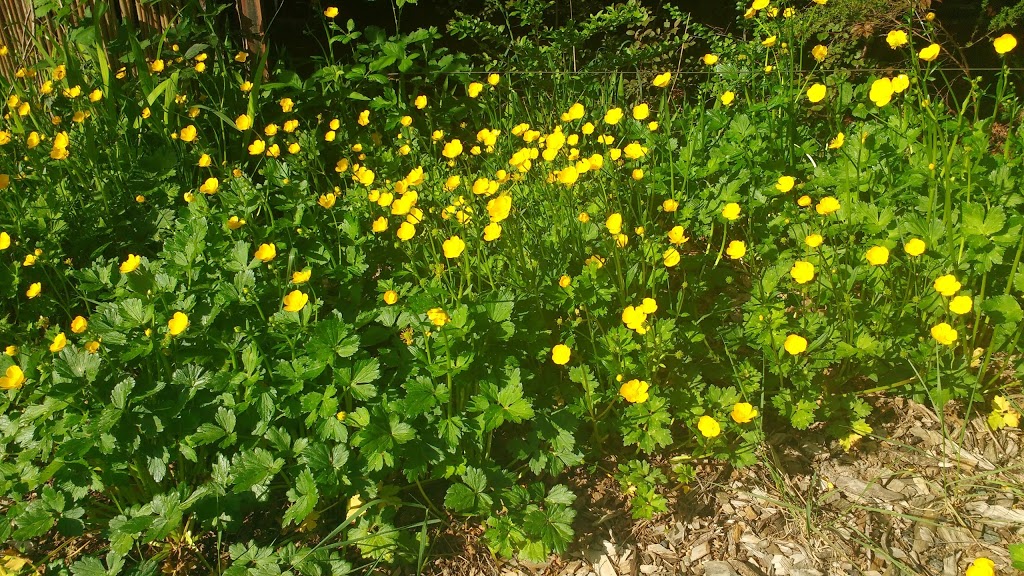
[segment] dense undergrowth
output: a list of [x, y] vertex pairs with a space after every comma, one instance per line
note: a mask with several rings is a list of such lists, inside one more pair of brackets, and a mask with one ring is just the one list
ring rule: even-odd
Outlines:
[[[961, 91], [949, 91], [948, 47], [934, 43], [932, 18], [913, 10], [880, 37], [900, 65], [888, 71], [855, 71], [829, 51], [829, 38], [807, 26], [827, 2], [773, 4], [757, 0], [739, 20], [743, 35], [673, 33], [663, 45], [637, 40], [631, 56], [657, 58], [660, 69], [544, 74], [526, 67], [479, 72], [471, 57], [434, 48], [442, 33], [431, 29], [388, 38], [327, 8], [325, 57], [317, 72], [303, 78], [219, 37], [197, 16], [151, 40], [102, 39], [87, 21], [70, 30], [69, 40], [0, 82], [7, 109], [0, 127], [0, 289], [3, 293], [0, 435], [3, 535], [30, 569], [79, 574], [153, 573], [188, 556], [212, 574], [361, 573], [380, 563], [423, 563], [433, 525], [463, 514], [484, 522], [486, 542], [497, 555], [542, 559], [572, 542], [575, 497], [563, 477], [568, 470], [618, 456], [617, 477], [637, 518], [666, 511], [664, 488], [693, 480], [696, 462], [717, 458], [739, 466], [755, 463], [766, 426], [821, 427], [846, 451], [873, 429], [870, 396], [885, 392], [986, 413], [993, 428], [1017, 425], [1022, 327], [1022, 130], [1015, 39], [1005, 34], [991, 44], [1005, 66]], [[594, 15], [573, 37], [586, 38], [642, 21], [631, 4]], [[517, 54], [535, 66], [550, 57], [543, 37]], [[707, 55], [684, 50], [695, 41], [714, 47]], [[463, 19], [453, 34], [484, 25]]]

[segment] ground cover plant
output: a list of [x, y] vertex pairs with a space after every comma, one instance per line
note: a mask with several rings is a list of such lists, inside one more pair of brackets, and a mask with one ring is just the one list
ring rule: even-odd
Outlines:
[[930, 14], [910, 10], [882, 36], [901, 65], [888, 71], [853, 71], [829, 60], [829, 40], [804, 26], [827, 2], [775, 3], [757, 0], [739, 17], [746, 36], [707, 34], [708, 53], [682, 53], [688, 68], [549, 75], [475, 71], [470, 57], [438, 48], [437, 29], [390, 36], [325, 6], [326, 53], [317, 72], [302, 78], [214, 33], [211, 16], [188, 18], [154, 39], [103, 39], [86, 19], [57, 49], [0, 81], [6, 107], [0, 131], [0, 287], [3, 293], [0, 441], [5, 540], [17, 551], [18, 568], [77, 574], [153, 573], [187, 556], [212, 574], [362, 573], [379, 564], [423, 564], [433, 526], [460, 515], [479, 520], [494, 554], [538, 560], [563, 551], [573, 540], [576, 496], [564, 481], [567, 471], [618, 457], [614, 474], [638, 519], [667, 511], [665, 491], [693, 480], [698, 462], [754, 463], [767, 427], [822, 428], [847, 451], [873, 430], [871, 397], [883, 392], [988, 415], [992, 429], [1018, 426], [1024, 242], [1021, 111], [1013, 35], [992, 36], [1002, 67], [956, 92]]

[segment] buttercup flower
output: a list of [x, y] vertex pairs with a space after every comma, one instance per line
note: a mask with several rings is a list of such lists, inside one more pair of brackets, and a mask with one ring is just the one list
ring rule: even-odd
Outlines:
[[336, 202], [336, 198], [335, 194], [331, 193], [327, 193], [322, 195], [318, 199], [318, 204], [322, 207], [326, 209], [330, 209], [334, 206]]
[[924, 241], [918, 238], [913, 238], [904, 244], [904, 251], [911, 256], [919, 256], [924, 253], [926, 246]]
[[957, 339], [958, 335], [956, 330], [951, 327], [948, 323], [943, 322], [931, 328], [931, 335], [940, 344], [948, 346], [952, 346]]
[[819, 215], [828, 215], [840, 210], [840, 204], [837, 199], [831, 196], [826, 196], [820, 200], [816, 206], [816, 210]]
[[6, 232], [0, 232], [0, 250], [5, 250], [9, 248], [11, 244], [11, 239], [10, 235]]
[[64, 332], [59, 332], [54, 338], [52, 342], [49, 346], [49, 351], [53, 353], [57, 353], [64, 349], [67, 343], [67, 339]]
[[677, 200], [671, 199], [667, 199], [663, 201], [662, 206], [663, 211], [669, 213], [676, 212], [678, 208], [679, 204]]
[[895, 93], [901, 93], [909, 87], [910, 83], [909, 77], [905, 74], [900, 74], [891, 80], [893, 91]]
[[171, 336], [176, 336], [182, 333], [189, 325], [189, 319], [187, 315], [179, 311], [174, 313], [172, 317], [168, 322], [168, 331]]
[[642, 306], [638, 307], [628, 306], [623, 311], [621, 317], [624, 324], [629, 328], [642, 334], [647, 331], [642, 327], [647, 318], [648, 314], [644, 311]]
[[427, 97], [424, 95], [418, 95], [414, 101], [414, 106], [418, 109], [423, 110], [427, 105]]
[[236, 216], [232, 216], [228, 219], [227, 224], [228, 228], [232, 230], [236, 230], [240, 228], [245, 225], [246, 221]]
[[995, 567], [994, 562], [987, 558], [983, 557], [977, 557], [967, 569], [964, 576], [995, 576]]
[[467, 91], [467, 95], [471, 98], [477, 98], [481, 92], [483, 88], [483, 84], [477, 82], [473, 82], [468, 86]]
[[214, 177], [211, 177], [206, 179], [202, 185], [200, 186], [199, 191], [205, 194], [210, 195], [216, 193], [219, 187], [219, 183], [218, 179]]
[[449, 315], [440, 308], [433, 308], [428, 310], [427, 315], [432, 324], [436, 326], [441, 327], [448, 323], [450, 320]]
[[16, 365], [11, 365], [6, 370], [4, 374], [0, 379], [0, 389], [8, 390], [21, 388], [25, 380], [24, 374], [21, 368]]
[[949, 307], [950, 311], [958, 315], [968, 314], [973, 308], [973, 299], [969, 296], [962, 295], [954, 297], [950, 302]]
[[339, 8], [331, 6], [325, 9], [324, 14], [327, 18], [334, 19], [339, 13]]
[[730, 106], [733, 102], [735, 98], [735, 93], [732, 91], [726, 91], [721, 95], [720, 99], [723, 105]]
[[702, 61], [705, 65], [710, 66], [714, 65], [719, 61], [719, 57], [715, 54], [707, 53], [702, 57]]
[[663, 257], [663, 262], [666, 267], [674, 267], [680, 262], [681, 258], [680, 253], [674, 248], [670, 247], [664, 252]]
[[795, 184], [795, 178], [791, 176], [781, 176], [776, 183], [775, 188], [780, 192], [785, 193], [791, 191]]
[[444, 256], [449, 259], [458, 258], [463, 252], [465, 248], [465, 243], [458, 235], [454, 235], [448, 239], [444, 241], [442, 245]]
[[78, 334], [85, 332], [88, 326], [88, 322], [87, 319], [80, 315], [75, 317], [72, 321], [70, 326], [73, 333]]
[[865, 256], [869, 263], [874, 266], [878, 266], [886, 264], [889, 258], [889, 250], [883, 246], [874, 246], [868, 250]]
[[732, 419], [739, 424], [743, 424], [751, 422], [758, 414], [758, 411], [750, 404], [745, 402], [741, 402], [734, 405], [731, 414]]
[[722, 216], [728, 220], [732, 221], [737, 219], [740, 215], [741, 209], [738, 203], [730, 202], [723, 207], [722, 212]]
[[840, 132], [829, 142], [828, 147], [830, 149], [838, 149], [842, 147], [845, 142], [845, 137], [844, 133]]
[[632, 112], [633, 118], [639, 121], [645, 120], [650, 114], [649, 106], [645, 103], [642, 103], [635, 106]]
[[920, 59], [927, 62], [931, 62], [935, 60], [938, 56], [940, 52], [941, 48], [938, 44], [933, 43], [928, 46], [920, 50], [918, 55]]
[[823, 237], [819, 234], [816, 233], [805, 236], [805, 243], [808, 247], [815, 248], [819, 246], [823, 243]]
[[799, 284], [804, 284], [810, 282], [814, 276], [814, 266], [810, 262], [802, 261], [796, 261], [791, 269], [790, 273], [794, 280]]
[[818, 103], [825, 98], [827, 90], [825, 85], [820, 83], [816, 83], [807, 89], [806, 96], [811, 103]]
[[735, 240], [730, 242], [726, 250], [726, 254], [732, 259], [737, 260], [742, 258], [746, 252], [746, 247], [745, 242]]
[[656, 87], [663, 88], [668, 86], [670, 82], [671, 78], [671, 73], [666, 72], [656, 76], [652, 83]]
[[125, 261], [121, 263], [119, 270], [123, 275], [134, 271], [141, 265], [141, 256], [129, 253]]
[[908, 42], [908, 35], [902, 30], [893, 30], [888, 33], [886, 37], [886, 41], [891, 48], [895, 49], [907, 44]]
[[894, 90], [892, 85], [892, 81], [888, 78], [879, 78], [872, 83], [869, 92], [869, 98], [876, 106], [881, 107], [885, 106], [891, 101]]
[[619, 391], [620, 395], [628, 402], [633, 403], [645, 403], [649, 398], [649, 386], [647, 382], [636, 379], [634, 379], [622, 384]]
[[309, 281], [312, 273], [310, 269], [306, 269], [293, 272], [292, 277], [292, 283], [298, 285], [303, 284]]
[[197, 128], [193, 125], [188, 125], [180, 130], [179, 135], [179, 139], [184, 142], [191, 142], [195, 140], [197, 136]]
[[605, 225], [610, 235], [617, 235], [621, 233], [622, 223], [622, 217], [620, 213], [612, 213], [606, 220]]
[[559, 344], [554, 346], [551, 354], [552, 362], [558, 365], [564, 365], [568, 363], [570, 359], [571, 351], [569, 347], [563, 344]]
[[453, 159], [460, 155], [463, 151], [463, 146], [460, 140], [454, 139], [445, 144], [442, 151], [443, 156], [449, 159]]
[[812, 48], [811, 53], [814, 58], [817, 62], [822, 62], [827, 57], [828, 51], [827, 47], [819, 44]]
[[31, 283], [29, 287], [26, 292], [26, 296], [28, 299], [32, 299], [36, 297], [40, 294], [41, 290], [41, 283], [36, 281], [35, 283]]
[[934, 289], [942, 295], [948, 297], [953, 296], [961, 287], [961, 283], [952, 275], [943, 275], [936, 279], [934, 283]]
[[290, 312], [298, 312], [302, 310], [307, 303], [309, 298], [308, 295], [298, 290], [294, 290], [289, 293], [283, 298], [284, 310]]
[[623, 112], [621, 108], [616, 107], [611, 109], [607, 111], [604, 117], [604, 122], [610, 125], [616, 125], [620, 121], [623, 116]]
[[790, 355], [797, 355], [806, 351], [808, 343], [806, 339], [801, 336], [794, 334], [789, 334], [784, 342], [784, 348]]
[[699, 420], [697, 425], [698, 429], [705, 438], [713, 438], [718, 436], [721, 432], [720, 424], [712, 417], [704, 415]]
[[1014, 49], [1017, 45], [1017, 40], [1012, 34], [1006, 33], [994, 39], [993, 44], [995, 51], [1000, 55], [1008, 53]]
[[398, 229], [396, 233], [397, 237], [402, 241], [406, 241], [412, 238], [416, 234], [416, 229], [414, 225], [408, 222], [402, 222]]
[[263, 262], [269, 262], [276, 257], [276, 246], [271, 243], [265, 243], [260, 245], [255, 253], [255, 257]]

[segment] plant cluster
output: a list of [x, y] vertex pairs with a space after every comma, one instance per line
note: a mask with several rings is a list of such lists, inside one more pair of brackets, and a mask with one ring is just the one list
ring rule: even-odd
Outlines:
[[[174, 29], [147, 43], [112, 52], [98, 34], [86, 34], [0, 83], [6, 106], [0, 128], [0, 286], [4, 299], [0, 484], [5, 492], [2, 537], [24, 550], [46, 541], [37, 562], [74, 574], [148, 573], [188, 553], [212, 572], [339, 574], [381, 562], [422, 561], [432, 525], [459, 514], [480, 519], [493, 552], [538, 560], [565, 550], [573, 538], [574, 500], [565, 473], [616, 454], [615, 476], [639, 518], [667, 511], [664, 488], [694, 479], [696, 463], [717, 459], [739, 466], [756, 463], [766, 421], [799, 429], [822, 426], [847, 450], [873, 430], [871, 396], [884, 391], [970, 408], [992, 403], [992, 428], [1020, 424], [1012, 387], [1020, 379], [1024, 237], [1020, 180], [1024, 131], [1008, 65], [988, 87], [978, 79], [964, 94], [945, 91], [943, 46], [928, 42], [933, 23], [921, 17], [886, 32], [885, 40], [903, 64], [889, 75], [857, 75], [829, 65], [827, 40], [812, 44], [794, 34], [799, 14], [821, 9], [826, 0], [797, 5], [755, 0], [743, 19], [749, 34], [720, 51], [685, 56], [702, 79], [687, 99], [672, 90], [677, 71], [645, 71], [627, 98], [620, 80], [599, 75], [554, 77], [557, 90], [536, 92], [530, 79], [496, 73], [475, 77], [460, 71], [464, 57], [436, 49], [437, 30], [387, 37], [326, 9], [326, 65], [305, 79], [197, 30]], [[65, 565], [66, 544], [82, 534], [100, 540], [104, 549]], [[992, 43], [1002, 59], [1013, 58], [1017, 39], [1006, 33]], [[647, 457], [671, 455], [672, 466], [653, 466]], [[358, 64], [330, 64], [348, 49]]]

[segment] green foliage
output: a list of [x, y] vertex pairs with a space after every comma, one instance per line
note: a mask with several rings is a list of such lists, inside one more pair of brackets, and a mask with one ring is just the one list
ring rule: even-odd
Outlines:
[[[684, 16], [664, 7], [667, 20], [634, 2], [596, 9], [564, 26], [549, 27], [550, 2], [492, 4], [482, 17], [459, 16], [448, 33], [492, 46], [471, 58], [439, 47], [446, 36], [429, 28], [394, 35], [325, 17], [326, 45], [316, 71], [304, 76], [243, 53], [213, 30], [214, 14], [182, 13], [182, 24], [153, 39], [103, 39], [88, 20], [44, 61], [0, 83], [9, 111], [0, 123], [0, 287], [5, 301], [0, 362], [0, 483], [7, 498], [0, 534], [22, 551], [30, 542], [85, 537], [104, 548], [64, 568], [75, 574], [154, 573], [171, 554], [191, 553], [212, 572], [339, 574], [410, 562], [428, 548], [429, 527], [454, 516], [480, 523], [494, 553], [542, 561], [572, 544], [576, 509], [568, 475], [615, 457], [617, 479], [637, 519], [667, 512], [668, 466], [680, 486], [694, 481], [698, 461], [756, 464], [767, 427], [821, 428], [846, 451], [879, 426], [869, 399], [885, 391], [935, 403], [984, 404], [1018, 378], [1024, 283], [1020, 105], [1008, 67], [990, 91], [976, 81], [959, 93], [909, 47], [898, 48], [890, 82], [844, 69], [841, 32], [817, 25], [853, 5], [838, 1], [795, 11], [753, 13], [735, 37], [694, 26], [699, 38], [686, 36]], [[554, 66], [574, 73], [470, 75], [470, 66], [499, 64], [529, 73]], [[823, 31], [836, 41], [833, 59], [810, 56]], [[1002, 398], [995, 428], [1013, 425], [1015, 409]], [[909, 32], [931, 39], [935, 26], [923, 19]], [[696, 70], [684, 83], [657, 73]], [[811, 103], [807, 90], [819, 82], [825, 96]], [[698, 39], [711, 57], [686, 51]], [[609, 67], [636, 74], [591, 74]]]

